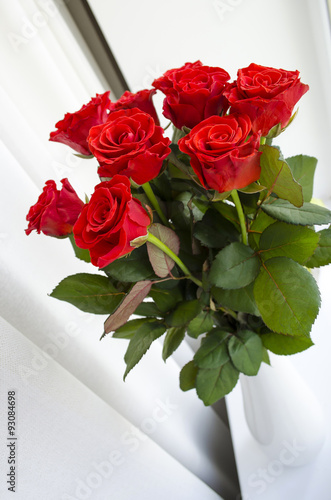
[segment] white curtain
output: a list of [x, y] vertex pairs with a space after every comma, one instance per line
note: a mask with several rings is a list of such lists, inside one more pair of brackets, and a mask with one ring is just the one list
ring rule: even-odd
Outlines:
[[[123, 383], [125, 341], [106, 338], [99, 342], [105, 317], [85, 314], [67, 304], [47, 296], [62, 278], [77, 272], [96, 272], [91, 266], [75, 259], [69, 242], [34, 233], [27, 237], [24, 232], [28, 208], [35, 203], [46, 180], [67, 177], [79, 194], [91, 193], [97, 181], [96, 166], [92, 161], [79, 160], [64, 146], [48, 142], [49, 133], [66, 112], [75, 111], [96, 94], [106, 90], [94, 71], [91, 63], [62, 18], [63, 1], [1, 0], [2, 63], [1, 90], [2, 117], [1, 121], [0, 248], [1, 255], [0, 268], [1, 283], [0, 300], [0, 463], [0, 495], [2, 499], [12, 498], [9, 457], [12, 445], [15, 455], [15, 499], [20, 500], [117, 499], [199, 499], [235, 498], [235, 490], [230, 477], [231, 462], [227, 454], [230, 443], [227, 428], [211, 408], [205, 408], [193, 393], [181, 393], [178, 384], [179, 366], [189, 360], [190, 348], [184, 345], [176, 357], [162, 364], [160, 344], [154, 344], [141, 363]], [[8, 392], [15, 393], [16, 432], [10, 439], [8, 432]]]

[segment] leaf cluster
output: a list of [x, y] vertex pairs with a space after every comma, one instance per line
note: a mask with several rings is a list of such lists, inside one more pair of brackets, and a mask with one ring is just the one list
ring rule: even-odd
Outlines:
[[[257, 374], [262, 362], [269, 362], [268, 351], [281, 355], [287, 355], [302, 351], [313, 345], [310, 333], [320, 306], [320, 293], [310, 270], [331, 263], [331, 211], [311, 202], [316, 158], [300, 155], [284, 159], [279, 149], [270, 145], [261, 146], [261, 175], [259, 181], [238, 192], [244, 215], [249, 244], [244, 244], [239, 216], [230, 192], [221, 194], [204, 189], [197, 181], [186, 157], [174, 145], [172, 154], [162, 174], [151, 182], [153, 192], [169, 223], [169, 227], [164, 226], [156, 213], [149, 231], [173, 251], [197, 280], [193, 282], [169, 256], [148, 242], [102, 269], [103, 275], [82, 273], [67, 277], [52, 291], [51, 296], [66, 301], [87, 312], [106, 315], [103, 337], [111, 333], [114, 338], [129, 341], [125, 357], [126, 368], [124, 378], [141, 359], [155, 340], [162, 338], [163, 346], [162, 357], [165, 362], [183, 341], [186, 335], [201, 340], [200, 347], [180, 372], [180, 387], [185, 391], [194, 388], [205, 405], [210, 405], [230, 392], [236, 384], [240, 373], [250, 376]], [[133, 188], [133, 195], [146, 203], [146, 198], [140, 186]]]

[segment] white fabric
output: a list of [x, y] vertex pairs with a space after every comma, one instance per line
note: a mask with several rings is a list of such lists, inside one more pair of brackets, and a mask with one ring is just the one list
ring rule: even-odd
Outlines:
[[[35, 203], [46, 180], [67, 177], [81, 196], [91, 193], [98, 180], [95, 162], [77, 159], [65, 146], [47, 142], [49, 133], [65, 112], [74, 111], [104, 89], [57, 10], [56, 5], [61, 9], [61, 2], [23, 0], [1, 1], [2, 59], [6, 71], [2, 72], [1, 91], [2, 121], [1, 125], [0, 250], [0, 365], [1, 369], [0, 442], [0, 499], [12, 498], [5, 479], [9, 470], [7, 440], [7, 391], [16, 391], [17, 411], [17, 474], [15, 499], [20, 500], [134, 498], [147, 500], [169, 498], [216, 499], [223, 490], [231, 498], [232, 485], [227, 473], [228, 431], [212, 409], [204, 407], [193, 393], [182, 393], [178, 386], [179, 365], [172, 358], [163, 365], [160, 344], [154, 345], [124, 383], [122, 379], [125, 367], [123, 359], [127, 341], [106, 338], [99, 342], [105, 317], [85, 314], [66, 303], [51, 298], [47, 295], [62, 278], [77, 272], [97, 272], [94, 267], [75, 259], [69, 242], [32, 233], [28, 238], [24, 232], [28, 208]], [[191, 358], [190, 348], [184, 345], [178, 355], [182, 363]]]

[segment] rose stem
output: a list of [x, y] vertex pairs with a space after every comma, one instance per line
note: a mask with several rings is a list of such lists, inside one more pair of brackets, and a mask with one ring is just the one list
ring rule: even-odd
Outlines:
[[231, 192], [231, 196], [236, 208], [239, 217], [240, 227], [241, 227], [242, 239], [243, 243], [246, 245], [248, 244], [246, 226], [245, 222], [245, 218], [242, 207], [237, 190], [232, 190]]
[[169, 222], [166, 218], [162, 211], [160, 206], [150, 185], [148, 181], [147, 183], [143, 184], [142, 187], [146, 195], [163, 223], [165, 225], [169, 227], [170, 226]]
[[202, 287], [202, 282], [196, 278], [191, 274], [189, 270], [177, 255], [167, 246], [160, 240], [152, 234], [148, 233], [147, 241], [153, 244], [161, 250], [173, 260], [181, 269], [185, 274], [187, 278], [191, 279], [194, 283], [200, 287]]

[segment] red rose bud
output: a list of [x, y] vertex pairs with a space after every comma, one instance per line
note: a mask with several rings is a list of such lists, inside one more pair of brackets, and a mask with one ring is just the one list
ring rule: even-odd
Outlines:
[[132, 93], [127, 91], [115, 102], [111, 102], [109, 108], [110, 112], [122, 109], [128, 109], [137, 108], [144, 112], [150, 114], [154, 120], [156, 125], [160, 125], [158, 117], [152, 100], [152, 97], [156, 92], [155, 88], [150, 90], [145, 89], [136, 93]]
[[242, 188], [259, 179], [261, 170], [259, 159], [261, 154], [258, 150], [260, 143], [260, 134], [249, 135], [251, 131], [251, 123], [248, 116], [232, 114], [223, 117], [217, 116], [210, 117], [193, 128], [188, 135], [178, 141], [178, 145], [180, 150], [190, 156], [192, 168], [205, 188], [217, 190], [219, 193]]
[[231, 108], [230, 112], [237, 112], [246, 114], [250, 117], [252, 124], [252, 130], [256, 132], [260, 131], [263, 136], [267, 135], [271, 128], [280, 123], [283, 129], [288, 123], [294, 107], [299, 100], [309, 89], [308, 85], [301, 83], [298, 71], [290, 71], [257, 65], [252, 63], [246, 68], [238, 70], [237, 80], [226, 89], [224, 93], [230, 104]]
[[74, 113], [67, 113], [64, 118], [64, 119], [55, 124], [58, 130], [51, 132], [49, 140], [55, 142], [63, 143], [69, 146], [77, 152], [84, 155], [90, 155], [91, 153], [89, 149], [87, 140], [91, 127], [104, 123], [107, 119], [108, 114], [107, 111], [110, 103], [109, 96], [109, 90], [103, 94], [98, 94], [87, 104], [82, 106], [80, 110]]
[[98, 172], [99, 176], [107, 178], [119, 174], [131, 177], [134, 182], [141, 185], [155, 178], [160, 172], [164, 160], [171, 152], [169, 145], [171, 141], [163, 136], [163, 128], [156, 126], [152, 116], [136, 108], [132, 109], [123, 109], [110, 113], [106, 123], [92, 128], [88, 139], [91, 152], [97, 159], [100, 165]]
[[167, 71], [164, 75], [153, 82], [153, 86], [163, 92], [166, 96], [163, 106], [163, 113], [179, 130], [184, 126], [192, 128], [203, 120], [213, 115], [219, 115], [223, 113], [227, 110], [228, 106], [227, 100], [223, 97], [223, 92], [226, 84], [231, 76], [222, 68], [205, 66], [199, 61], [194, 63], [187, 63], [180, 68]]
[[118, 258], [131, 252], [133, 248], [129, 243], [139, 237], [147, 235], [147, 228], [151, 222], [149, 216], [142, 206], [139, 200], [132, 198], [129, 179], [125, 176], [115, 175], [110, 181], [102, 182], [96, 186], [89, 203], [85, 205], [73, 229], [74, 236], [77, 246], [89, 250], [92, 264], [101, 268], [106, 266]]
[[60, 181], [63, 185], [61, 190], [57, 190], [56, 183], [52, 180], [47, 181], [42, 193], [39, 197], [37, 203], [31, 207], [26, 218], [29, 223], [28, 227], [25, 231], [28, 236], [35, 229], [38, 233], [42, 232], [46, 235], [56, 237], [64, 237], [72, 233], [72, 229], [84, 205], [83, 200], [82, 202], [66, 178]]

